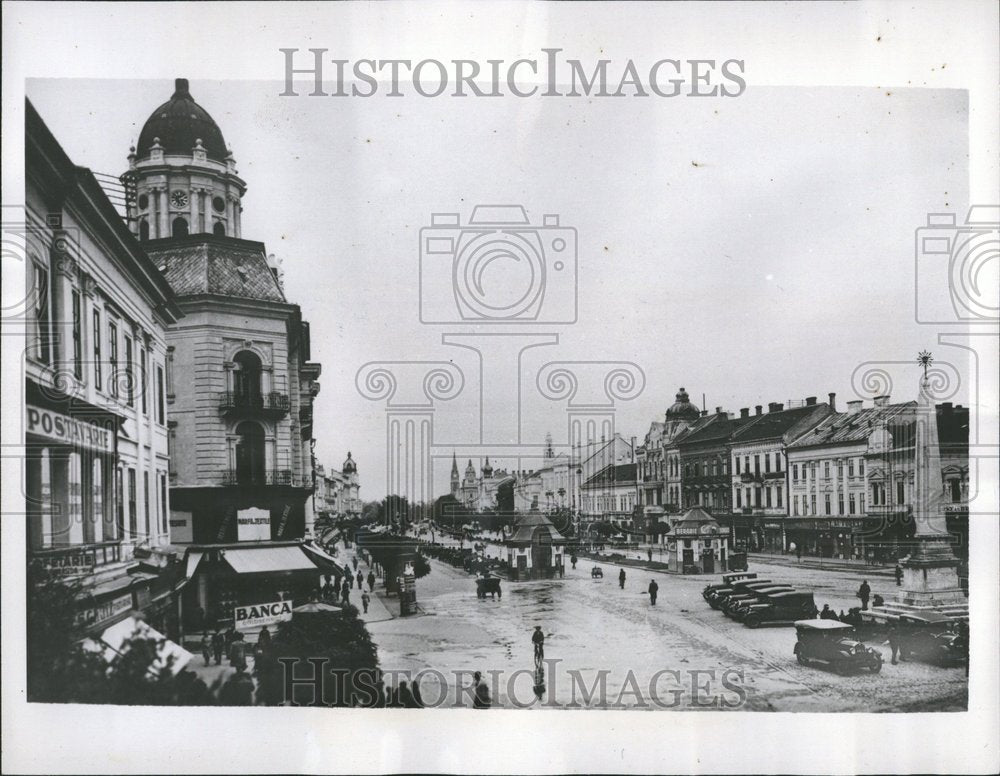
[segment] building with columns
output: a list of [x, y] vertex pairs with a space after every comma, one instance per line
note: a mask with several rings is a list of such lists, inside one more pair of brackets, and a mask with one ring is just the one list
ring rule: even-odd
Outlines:
[[25, 358], [25, 424], [28, 557], [60, 576], [79, 579], [90, 601], [82, 602], [78, 620], [84, 634], [98, 634], [138, 609], [158, 630], [177, 638], [173, 572], [180, 568], [170, 543], [168, 516], [170, 508], [166, 388], [167, 330], [183, 316], [169, 285], [132, 235], [91, 171], [72, 163], [30, 102], [26, 103], [26, 213], [25, 236], [29, 290]]

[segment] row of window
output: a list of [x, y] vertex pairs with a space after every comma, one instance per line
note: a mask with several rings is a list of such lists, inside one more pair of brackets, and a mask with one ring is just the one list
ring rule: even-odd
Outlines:
[[[836, 512], [833, 511], [834, 504], [832, 494], [824, 493], [823, 515], [865, 514], [866, 505], [865, 494], [848, 493], [847, 504], [847, 510], [845, 513], [845, 499], [843, 493], [838, 493], [836, 501]], [[806, 496], [793, 496], [793, 516], [814, 516], [820, 514], [817, 510], [817, 495]]]
[[[150, 354], [141, 339], [128, 334], [121, 319], [96, 307], [92, 310], [88, 327], [81, 293], [75, 288], [70, 289], [70, 301], [72, 316], [72, 366], [74, 378], [85, 380], [84, 343], [88, 336], [91, 343], [94, 388], [110, 397], [123, 400], [128, 407], [134, 408], [138, 400], [142, 414], [148, 416], [150, 408], [148, 385], [150, 374]], [[53, 315], [49, 272], [41, 262], [36, 260], [33, 264], [33, 274], [35, 337], [34, 357], [42, 363], [53, 364]], [[164, 366], [155, 364], [155, 421], [163, 426], [166, 422]]]
[[723, 476], [729, 473], [728, 461], [720, 457], [713, 459], [706, 459], [703, 461], [688, 462], [684, 464], [684, 477], [689, 478], [694, 477]]
[[629, 493], [616, 496], [612, 495], [592, 496], [584, 496], [582, 500], [584, 510], [592, 512], [594, 511], [605, 512], [611, 511], [626, 512], [632, 511], [634, 507], [634, 494]]
[[[854, 477], [856, 470], [859, 477], [865, 476], [865, 463], [864, 458], [847, 458], [846, 463], [846, 471], [847, 477]], [[808, 461], [801, 464], [801, 478], [806, 479], [809, 475], [814, 480], [818, 478], [819, 466], [819, 461]], [[829, 480], [834, 470], [830, 460], [822, 461], [823, 479]], [[837, 479], [843, 479], [845, 474], [845, 463], [842, 459], [835, 462]], [[797, 482], [800, 478], [800, 465], [796, 462], [792, 467], [792, 480]]]
[[779, 508], [783, 507], [783, 488], [780, 486], [768, 487], [740, 488], [734, 488], [734, 501], [736, 508], [750, 507]]

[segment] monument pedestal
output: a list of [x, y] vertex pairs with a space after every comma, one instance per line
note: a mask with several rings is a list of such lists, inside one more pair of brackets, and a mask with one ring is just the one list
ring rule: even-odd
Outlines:
[[872, 609], [872, 618], [885, 621], [896, 620], [902, 614], [938, 613], [958, 619], [968, 619], [968, 600], [960, 585], [957, 572], [958, 561], [953, 554], [948, 540], [935, 537], [918, 537], [919, 543], [915, 551], [901, 563], [903, 570], [902, 591], [891, 601], [887, 601], [883, 606]]

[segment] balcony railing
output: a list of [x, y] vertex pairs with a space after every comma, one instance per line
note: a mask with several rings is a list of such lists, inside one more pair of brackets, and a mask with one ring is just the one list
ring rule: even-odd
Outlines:
[[219, 410], [224, 414], [237, 414], [251, 416], [264, 416], [279, 417], [288, 413], [290, 406], [288, 394], [276, 392], [271, 392], [263, 394], [247, 394], [236, 392], [229, 391], [220, 393], [219, 400]]
[[228, 486], [294, 486], [298, 484], [297, 479], [293, 475], [293, 470], [249, 471], [230, 469], [223, 472], [222, 484]]
[[66, 576], [89, 573], [96, 567], [119, 562], [122, 558], [121, 543], [117, 541], [83, 544], [35, 550], [30, 551], [32, 559], [39, 560], [51, 571], [57, 575]]
[[763, 476], [766, 479], [784, 479], [785, 475], [785, 471], [772, 471], [770, 472], [765, 472]]

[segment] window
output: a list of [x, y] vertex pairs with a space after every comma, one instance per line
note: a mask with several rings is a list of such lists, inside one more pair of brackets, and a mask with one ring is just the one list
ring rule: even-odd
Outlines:
[[810, 514], [814, 515], [817, 514], [817, 499], [815, 495], [810, 495], [810, 505], [811, 507]]
[[51, 359], [51, 332], [49, 294], [49, 274], [47, 269], [39, 263], [35, 263], [33, 276], [34, 288], [34, 311], [36, 327], [37, 346], [36, 355], [39, 360], [45, 363], [49, 363]]
[[961, 482], [957, 479], [953, 479], [948, 482], [950, 493], [952, 503], [959, 503], [961, 500]]
[[864, 459], [859, 459], [859, 475], [864, 477], [865, 473]]
[[735, 474], [740, 474], [740, 460], [738, 456], [736, 456], [734, 460], [735, 462]]
[[97, 390], [103, 390], [102, 373], [101, 328], [100, 312], [94, 309], [93, 314], [94, 360], [95, 386]]
[[758, 507], [762, 506], [762, 488], [756, 487], [754, 490], [754, 506]]
[[776, 506], [780, 508], [783, 507], [783, 488], [780, 486], [776, 488]]
[[134, 407], [135, 403], [135, 378], [133, 364], [133, 342], [132, 337], [126, 336], [124, 340], [125, 348], [125, 365], [126, 387], [126, 399], [128, 407]]
[[905, 490], [905, 483], [902, 479], [897, 482], [897, 504], [903, 505], [906, 501]]
[[844, 514], [844, 498], [843, 493], [838, 493], [838, 505], [837, 514], [840, 515]]
[[824, 479], [830, 479], [830, 461], [824, 461]]
[[793, 481], [798, 481], [799, 477], [799, 471], [798, 464], [793, 464], [792, 477]]
[[837, 462], [837, 475], [838, 479], [843, 479], [843, 463], [840, 459]]
[[140, 241], [145, 241], [149, 240], [150, 234], [150, 229], [149, 224], [147, 219], [144, 218], [139, 221], [139, 237]]
[[848, 459], [848, 476], [853, 478], [855, 473], [854, 466], [854, 459]]
[[125, 496], [123, 485], [123, 471], [121, 467], [115, 469], [115, 495], [116, 507], [117, 537], [120, 539], [124, 537], [125, 522], [124, 501]]
[[778, 472], [782, 471], [782, 456], [780, 452], [775, 452], [774, 456], [775, 462], [775, 471]]
[[849, 514], [853, 515], [856, 514], [856, 498], [854, 493], [850, 493], [848, 500]]
[[140, 390], [141, 410], [144, 416], [148, 414], [147, 393], [148, 367], [147, 360], [148, 355], [146, 348], [140, 348]]
[[770, 454], [764, 453], [764, 461], [765, 473], [769, 473], [771, 469], [770, 464]]
[[160, 425], [165, 424], [165, 396], [164, 375], [162, 366], [157, 365], [156, 371], [157, 375], [157, 421]]
[[795, 495], [793, 498], [793, 515], [798, 516], [799, 514], [799, 496]]
[[864, 513], [866, 508], [865, 505], [865, 495], [860, 493], [859, 498], [860, 499], [859, 503], [860, 513]]
[[187, 236], [189, 232], [188, 226], [188, 222], [183, 218], [178, 217], [173, 220], [172, 225], [172, 238]]
[[832, 515], [831, 497], [828, 492], [824, 497], [825, 515]]
[[167, 480], [165, 472], [158, 473], [159, 489], [159, 529], [161, 534], [166, 534], [168, 530], [167, 497]]
[[72, 292], [72, 305], [73, 329], [72, 333], [73, 341], [73, 354], [74, 376], [78, 379], [82, 379], [83, 375], [82, 350], [82, 319], [81, 298], [79, 293], [75, 288]]
[[213, 227], [213, 234], [220, 236], [225, 236], [225, 227], [224, 223], [220, 221], [216, 221]]
[[113, 322], [109, 322], [109, 392], [113, 397], [118, 397], [118, 326]]
[[256, 423], [249, 421], [245, 421], [236, 426], [236, 434], [238, 438], [236, 445], [236, 477], [238, 483], [263, 483], [265, 479], [265, 441], [263, 429]]
[[772, 507], [772, 490], [770, 486], [765, 489], [765, 507]]
[[154, 533], [154, 522], [151, 518], [150, 507], [150, 484], [148, 471], [143, 471], [143, 488], [145, 532], [147, 535]]
[[744, 472], [749, 473], [751, 472], [750, 465], [750, 460], [749, 455], [744, 455]]
[[735, 503], [737, 508], [742, 508], [742, 501], [741, 490], [737, 488], [735, 492]]
[[760, 472], [760, 455], [754, 455], [754, 474], [759, 476]]
[[129, 468], [127, 473], [128, 481], [128, 517], [129, 531], [132, 537], [136, 536], [137, 530], [136, 493], [136, 472], [134, 468]]

